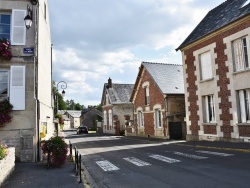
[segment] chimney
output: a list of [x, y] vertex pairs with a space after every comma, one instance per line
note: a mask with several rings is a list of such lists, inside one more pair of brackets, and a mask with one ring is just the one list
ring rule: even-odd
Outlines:
[[112, 79], [109, 78], [108, 81], [108, 88], [112, 88]]

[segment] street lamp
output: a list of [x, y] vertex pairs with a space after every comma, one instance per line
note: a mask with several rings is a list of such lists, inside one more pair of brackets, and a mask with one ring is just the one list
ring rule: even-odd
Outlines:
[[64, 89], [68, 88], [67, 87], [67, 83], [63, 81], [61, 81], [57, 83], [57, 94], [56, 92], [57, 98], [57, 106], [56, 115], [58, 112], [58, 105], [59, 107], [58, 102], [58, 86], [61, 82], [62, 83], [61, 88], [62, 89], [63, 89], [62, 93], [62, 97], [66, 96], [65, 95], [65, 93]]
[[30, 6], [28, 5], [27, 5], [27, 13], [28, 13], [24, 19], [26, 28], [29, 29], [31, 28], [32, 22], [32, 13], [33, 15], [31, 8], [30, 10]]

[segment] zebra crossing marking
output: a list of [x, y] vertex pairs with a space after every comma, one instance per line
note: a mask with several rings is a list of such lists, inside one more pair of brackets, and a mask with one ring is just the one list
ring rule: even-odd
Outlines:
[[209, 157], [205, 157], [196, 155], [187, 154], [179, 152], [174, 152], [175, 156], [176, 155], [182, 156], [195, 159], [205, 159]]
[[201, 153], [215, 155], [226, 157], [229, 156], [234, 156], [234, 154], [221, 153], [217, 152], [206, 151], [202, 150], [199, 150], [195, 152]]
[[146, 166], [151, 165], [151, 164], [136, 158], [132, 157], [127, 157], [129, 158], [122, 158], [125, 160], [129, 162], [138, 166]]
[[152, 154], [153, 155], [149, 155], [149, 157], [159, 160], [164, 162], [171, 163], [181, 162], [181, 161], [176, 159], [170, 158], [164, 156]]
[[96, 161], [97, 164], [105, 171], [110, 171], [119, 170], [119, 168], [108, 161], [106, 160], [102, 161]]

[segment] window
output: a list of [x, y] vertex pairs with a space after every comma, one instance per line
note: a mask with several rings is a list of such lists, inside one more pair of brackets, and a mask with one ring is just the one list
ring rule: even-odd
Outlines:
[[112, 112], [113, 111], [109, 110], [109, 125], [112, 126]]
[[204, 112], [205, 110], [204, 121], [206, 123], [214, 123], [215, 121], [215, 112], [214, 99], [213, 95], [208, 95], [203, 97], [204, 105]]
[[105, 110], [104, 112], [103, 119], [104, 125], [107, 125], [107, 115]]
[[138, 123], [139, 127], [143, 127], [143, 115], [142, 111], [138, 111]]
[[149, 86], [145, 87], [145, 105], [149, 105], [150, 101], [149, 94], [149, 87], [147, 87]]
[[159, 109], [155, 109], [155, 120], [156, 128], [161, 128], [162, 127], [161, 116], [161, 110]]
[[248, 51], [248, 47], [249, 45], [247, 40], [246, 37], [245, 37], [238, 39], [234, 41], [233, 42], [233, 50], [234, 58], [235, 70], [238, 71], [243, 70], [247, 68], [249, 68], [249, 62]]
[[212, 77], [212, 71], [211, 56], [209, 51], [207, 52], [206, 52], [202, 54], [200, 54], [200, 68], [201, 76], [201, 80], [211, 79]]
[[9, 40], [10, 40], [10, 36], [11, 24], [11, 16], [10, 14], [2, 13], [0, 15], [0, 38], [5, 38]]
[[4, 98], [9, 97], [9, 71], [5, 70], [0, 70], [0, 98]]
[[238, 107], [239, 105], [239, 110], [240, 114], [239, 115], [240, 123], [250, 123], [250, 89], [244, 89], [246, 90], [242, 90], [238, 91], [239, 102]]

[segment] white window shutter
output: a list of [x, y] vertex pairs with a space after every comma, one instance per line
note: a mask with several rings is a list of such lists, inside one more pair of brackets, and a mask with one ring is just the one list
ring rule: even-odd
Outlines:
[[21, 10], [13, 9], [12, 12], [11, 29], [11, 45], [25, 45], [26, 41], [26, 29], [24, 21], [24, 17], [26, 16], [26, 10]]
[[244, 90], [240, 90], [239, 92], [240, 106], [240, 111], [241, 123], [245, 123], [246, 121], [246, 113], [245, 108], [246, 110], [245, 105], [245, 99]]
[[206, 123], [209, 123], [209, 103], [208, 96], [205, 96], [206, 112]]
[[11, 66], [10, 85], [10, 102], [13, 106], [13, 110], [25, 110], [25, 66]]
[[201, 54], [200, 58], [201, 64], [201, 74], [202, 76], [201, 75], [202, 80], [203, 80], [207, 79], [212, 78], [212, 70], [211, 59], [210, 52], [206, 52], [206, 53]]

